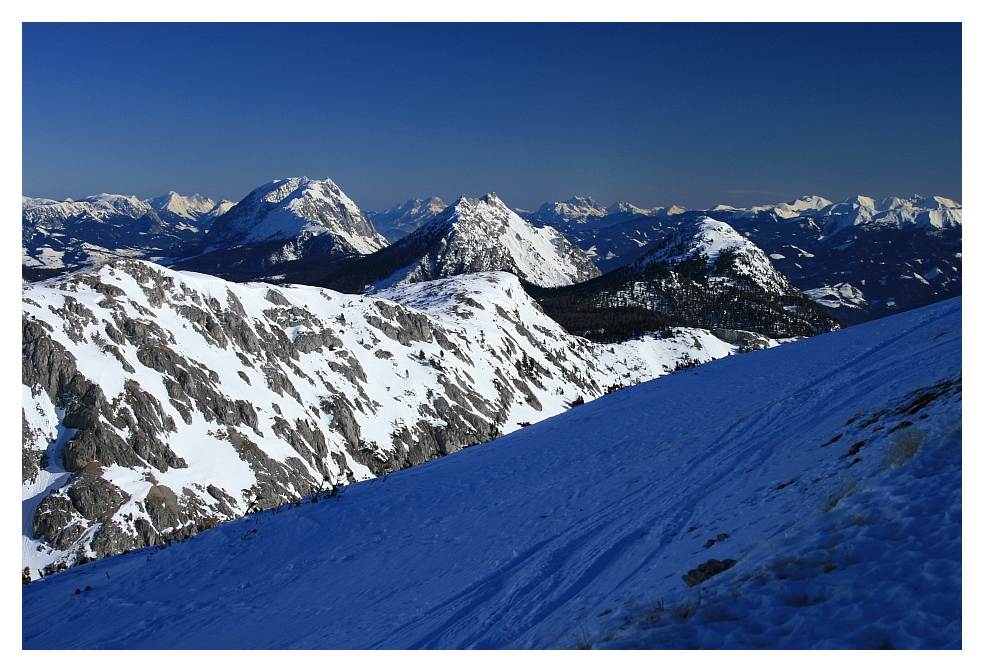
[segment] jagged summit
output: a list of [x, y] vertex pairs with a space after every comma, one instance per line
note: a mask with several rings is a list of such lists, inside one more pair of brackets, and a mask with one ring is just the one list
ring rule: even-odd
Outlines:
[[567, 242], [560, 233], [550, 227], [536, 228], [508, 208], [494, 191], [480, 198], [470, 198], [464, 195], [423, 228], [421, 235], [438, 238], [429, 255], [397, 282], [413, 282], [466, 273], [493, 270], [506, 270], [533, 284], [548, 287], [566, 285], [596, 276], [599, 272], [583, 252]]
[[183, 196], [172, 190], [166, 194], [150, 200], [149, 205], [162, 214], [167, 213], [186, 221], [198, 221], [210, 213], [216, 208], [217, 204], [214, 200], [204, 197], [197, 193], [189, 197]]
[[274, 180], [255, 189], [214, 224], [205, 242], [209, 251], [232, 244], [263, 243], [273, 241], [293, 241], [328, 234], [335, 238], [337, 247], [346, 249], [348, 253], [367, 254], [384, 247], [386, 243], [354, 202], [330, 179], [312, 180], [305, 176]]
[[537, 228], [512, 211], [493, 191], [480, 198], [460, 197], [438, 216], [385, 250], [365, 258], [325, 280], [326, 285], [345, 291], [361, 291], [367, 287], [380, 288], [471, 273], [500, 270], [513, 273], [525, 281], [545, 288], [572, 284], [601, 274], [584, 252], [570, 244], [561, 234], [551, 227]]

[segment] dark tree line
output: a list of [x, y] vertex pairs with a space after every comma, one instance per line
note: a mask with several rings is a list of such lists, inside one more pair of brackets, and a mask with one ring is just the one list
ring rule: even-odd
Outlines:
[[742, 277], [731, 283], [719, 283], [709, 280], [706, 262], [688, 260], [673, 267], [665, 261], [653, 263], [638, 271], [625, 267], [584, 283], [556, 289], [527, 288], [548, 315], [570, 332], [601, 342], [624, 341], [648, 332], [660, 331], [672, 326], [748, 330], [774, 338], [818, 335], [844, 325], [824, 311], [819, 305], [800, 294], [768, 294]]

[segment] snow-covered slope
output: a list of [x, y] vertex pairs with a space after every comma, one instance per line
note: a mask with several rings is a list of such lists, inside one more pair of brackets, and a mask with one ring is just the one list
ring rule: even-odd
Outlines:
[[257, 506], [268, 508], [308, 494], [323, 482], [352, 483], [441, 456], [564, 411], [574, 400], [597, 398], [607, 390], [660, 376], [681, 366], [739, 352], [742, 340], [695, 329], [676, 329], [672, 338], [648, 338], [624, 347], [603, 347], [572, 336], [542, 313], [509, 272], [471, 275], [392, 289], [375, 297], [353, 296], [305, 286], [239, 285], [204, 275], [174, 271], [140, 261], [119, 261], [56, 281], [23, 286], [22, 356], [23, 434], [22, 458], [24, 563], [33, 570], [58, 567], [187, 536]]
[[93, 563], [24, 586], [22, 603], [23, 648], [297, 648], [314, 649], [662, 647], [675, 648], [961, 648], [962, 635], [961, 301], [957, 299], [778, 348], [723, 360], [612, 394], [505, 437], [402, 472], [350, 486], [336, 496], [248, 516], [182, 542]]
[[347, 291], [361, 291], [368, 287], [379, 289], [397, 284], [411, 283], [463, 274], [497, 270], [510, 271], [525, 281], [541, 287], [553, 287], [573, 284], [601, 274], [584, 252], [572, 245], [557, 231], [549, 227], [537, 228], [509, 209], [493, 192], [480, 199], [461, 197], [436, 218], [383, 251], [360, 260], [324, 282], [330, 286]]
[[276, 180], [256, 188], [223, 215], [215, 219], [204, 240], [200, 255], [175, 263], [176, 268], [213, 274], [232, 279], [255, 279], [282, 272], [286, 268], [308, 264], [321, 265], [340, 258], [369, 254], [385, 247], [388, 242], [377, 231], [354, 202], [330, 179], [314, 180], [303, 177]]
[[661, 264], [676, 267], [685, 262], [696, 261], [704, 264], [710, 282], [751, 286], [766, 293], [780, 295], [791, 294], [797, 291], [782, 274], [777, 271], [763, 251], [727, 224], [704, 215], [681, 225], [672, 234], [649, 250], [631, 266], [635, 269], [642, 269]]
[[400, 205], [396, 205], [382, 212], [366, 212], [376, 229], [391, 243], [395, 242], [438, 216], [448, 207], [439, 197], [428, 197], [430, 198], [409, 200]]

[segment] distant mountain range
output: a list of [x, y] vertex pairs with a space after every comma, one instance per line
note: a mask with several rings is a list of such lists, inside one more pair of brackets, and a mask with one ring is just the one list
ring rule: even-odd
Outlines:
[[76, 202], [23, 199], [24, 279], [61, 275], [22, 287], [22, 469], [24, 558], [29, 568], [50, 570], [184, 537], [257, 508], [277, 507], [331, 484], [351, 483], [409, 466], [488, 440], [619, 388], [718, 358], [837, 330], [847, 322], [900, 311], [960, 292], [962, 208], [948, 199], [858, 199], [838, 204], [816, 197], [744, 210], [720, 206], [709, 212], [599, 205], [578, 198], [521, 216], [493, 193], [446, 205], [435, 198], [412, 201], [374, 216], [404, 235], [390, 244], [354, 202], [330, 179], [291, 178], [270, 181], [234, 204], [171, 194], [149, 201], [105, 194]]
[[367, 217], [371, 220], [376, 229], [391, 243], [393, 243], [434, 219], [446, 209], [447, 205], [438, 197], [410, 200], [381, 212], [366, 212]]
[[588, 252], [602, 271], [608, 272], [635, 261], [639, 255], [675, 232], [681, 225], [706, 215], [728, 224], [767, 253], [775, 268], [807, 295], [820, 303], [833, 315], [850, 325], [885, 316], [961, 294], [962, 288], [962, 205], [942, 197], [889, 198], [878, 200], [860, 196], [838, 204], [813, 195], [791, 202], [743, 209], [720, 205], [708, 211], [661, 212], [635, 218], [612, 226], [585, 226], [576, 220], [554, 225], [572, 242]]
[[351, 291], [480, 270], [510, 270], [532, 285], [550, 286], [577, 283], [630, 264], [685, 225], [707, 215], [728, 225], [764, 251], [779, 273], [845, 323], [852, 325], [962, 293], [962, 206], [943, 197], [873, 199], [862, 196], [838, 203], [810, 195], [790, 202], [744, 208], [721, 205], [704, 212], [677, 207], [644, 208], [621, 202], [605, 208], [587, 196], [545, 204], [534, 212], [518, 212], [505, 207], [493, 228], [461, 226], [451, 220], [474, 199], [461, 199], [449, 207], [436, 197], [412, 200], [368, 216], [330, 180], [278, 179], [254, 190], [238, 204], [214, 202], [201, 196], [183, 197], [173, 192], [150, 201], [105, 194], [75, 201], [23, 198], [23, 272], [26, 280], [48, 277], [68, 269], [119, 257], [147, 259], [180, 269], [194, 270], [237, 281], [252, 280], [327, 284]]
[[234, 204], [227, 201], [219, 203], [199, 195], [183, 197], [173, 192], [146, 202], [135, 197], [104, 193], [79, 200], [56, 201], [51, 199], [23, 197], [22, 202], [22, 266], [42, 274], [118, 258], [136, 258], [159, 260], [199, 241], [215, 219], [229, 210]]
[[574, 196], [566, 201], [560, 202], [545, 203], [536, 211], [523, 216], [537, 225], [572, 225], [605, 227], [621, 223], [642, 216], [667, 216], [684, 212], [685, 208], [679, 206], [643, 208], [624, 202], [617, 202], [606, 208], [599, 204], [591, 198]]

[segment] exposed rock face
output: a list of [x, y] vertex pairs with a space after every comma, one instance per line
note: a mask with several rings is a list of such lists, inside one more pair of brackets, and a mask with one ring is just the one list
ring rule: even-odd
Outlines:
[[714, 336], [725, 342], [739, 345], [742, 352], [764, 349], [772, 346], [769, 340], [760, 334], [753, 332], [741, 330], [727, 329], [712, 329], [711, 331]]
[[513, 275], [496, 273], [401, 287], [370, 297], [346, 295], [311, 287], [237, 284], [132, 260], [120, 260], [55, 281], [24, 286], [22, 329], [22, 478], [27, 536], [35, 541], [24, 565], [49, 570], [143, 546], [183, 538], [252, 509], [272, 507], [307, 495], [325, 482], [342, 485], [421, 463], [514, 430], [521, 425], [564, 411], [575, 398], [593, 399], [621, 384], [663, 375], [686, 352], [705, 360], [737, 350], [707, 333], [691, 329], [672, 343], [653, 340], [617, 352], [571, 336], [540, 311]]
[[692, 569], [682, 577], [687, 586], [693, 587], [734, 566], [738, 562], [734, 559], [726, 559], [722, 561], [713, 558], [699, 565], [696, 569]]

